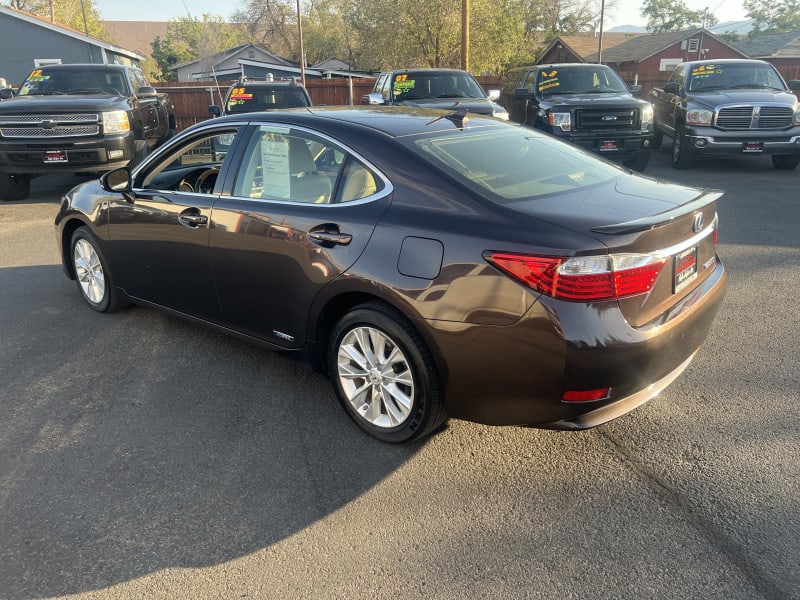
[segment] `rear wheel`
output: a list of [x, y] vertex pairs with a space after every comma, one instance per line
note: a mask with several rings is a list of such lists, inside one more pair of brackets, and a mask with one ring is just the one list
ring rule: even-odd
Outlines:
[[672, 152], [672, 166], [677, 169], [688, 169], [693, 165], [694, 159], [690, 148], [688, 139], [685, 135], [683, 126], [679, 125], [676, 129], [673, 139]]
[[349, 415], [364, 431], [383, 442], [400, 443], [423, 438], [445, 421], [446, 415], [439, 395], [438, 378], [430, 354], [421, 338], [404, 317], [390, 308], [378, 303], [369, 303], [357, 307], [342, 318], [334, 329], [328, 351], [328, 365], [331, 378], [341, 404]]
[[771, 158], [774, 169], [787, 170], [794, 170], [800, 163], [800, 154], [791, 154], [789, 155], [773, 155]]
[[30, 192], [30, 186], [31, 176], [26, 174], [14, 174], [0, 173], [0, 199], [7, 201], [12, 201], [21, 200], [27, 198]]
[[82, 296], [91, 308], [99, 312], [114, 312], [126, 306], [127, 302], [121, 300], [120, 295], [114, 287], [109, 270], [96, 239], [86, 227], [80, 227], [73, 233], [70, 244], [70, 255], [76, 278], [76, 282]]

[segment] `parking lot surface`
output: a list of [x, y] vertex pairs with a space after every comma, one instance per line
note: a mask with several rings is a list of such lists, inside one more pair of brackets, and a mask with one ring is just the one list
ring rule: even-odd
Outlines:
[[400, 448], [379, 443], [359, 431], [339, 408], [328, 380], [288, 360], [156, 311], [137, 307], [109, 316], [91, 312], [60, 268], [52, 232], [58, 197], [80, 179], [50, 176], [35, 180], [31, 199], [0, 206], [0, 598], [76, 597], [81, 598], [531, 598], [800, 599], [800, 366], [797, 282], [800, 265], [800, 172], [775, 171], [765, 157], [702, 162], [692, 171], [673, 171], [666, 148], [655, 153], [646, 175], [726, 190], [720, 205], [720, 254], [730, 273], [729, 295], [707, 341], [688, 371], [654, 401], [605, 426], [581, 433], [486, 427], [456, 420], [425, 443]]

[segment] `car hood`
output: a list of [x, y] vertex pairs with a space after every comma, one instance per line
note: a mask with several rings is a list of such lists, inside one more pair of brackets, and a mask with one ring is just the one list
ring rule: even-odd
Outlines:
[[464, 98], [432, 98], [430, 99], [417, 99], [397, 103], [398, 105], [446, 110], [454, 108], [454, 104], [458, 103], [458, 108], [467, 108], [469, 112], [476, 114], [483, 114], [492, 115], [494, 110], [500, 110], [500, 107], [486, 99]]
[[702, 189], [627, 173], [620, 169], [620, 176], [605, 183], [592, 186], [573, 192], [566, 192], [513, 203], [505, 206], [522, 213], [583, 233], [591, 235], [599, 229], [612, 229], [616, 225], [638, 222], [645, 229], [660, 222], [659, 215], [665, 215], [684, 205], [708, 195], [709, 202], [719, 197], [720, 193], [713, 190]]
[[740, 89], [736, 90], [719, 90], [704, 92], [694, 93], [688, 98], [712, 108], [720, 105], [729, 104], [752, 104], [777, 103], [789, 106], [794, 106], [798, 99], [789, 91]]
[[626, 93], [610, 93], [606, 94], [584, 93], [576, 93], [574, 94], [560, 94], [546, 97], [542, 103], [554, 106], [564, 106], [579, 105], [582, 107], [601, 108], [607, 106], [619, 107], [620, 105], [634, 107], [638, 106], [644, 102]]
[[48, 112], [59, 113], [81, 111], [91, 111], [98, 112], [123, 109], [128, 104], [119, 97], [105, 94], [82, 94], [76, 95], [18, 96], [0, 103], [0, 114], [13, 114], [20, 111], [33, 112]]

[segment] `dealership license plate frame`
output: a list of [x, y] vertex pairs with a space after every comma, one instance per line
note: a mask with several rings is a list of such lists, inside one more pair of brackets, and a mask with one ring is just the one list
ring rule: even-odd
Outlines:
[[615, 140], [603, 140], [599, 142], [599, 152], [615, 152], [619, 150], [619, 143]]
[[53, 163], [68, 163], [68, 156], [66, 150], [46, 150], [43, 155], [43, 162], [48, 164]]
[[673, 292], [676, 293], [682, 290], [698, 277], [698, 246], [695, 245], [673, 256]]
[[753, 154], [763, 153], [764, 143], [760, 141], [756, 142], [748, 142], [746, 141], [742, 143], [742, 152], [745, 153], [755, 153]]

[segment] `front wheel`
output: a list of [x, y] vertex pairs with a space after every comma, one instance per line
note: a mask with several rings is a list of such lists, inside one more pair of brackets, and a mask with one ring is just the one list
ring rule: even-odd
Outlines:
[[655, 129], [652, 136], [651, 141], [651, 149], [660, 149], [663, 143], [663, 134], [659, 129]]
[[789, 155], [773, 155], [771, 158], [774, 169], [787, 170], [794, 170], [800, 163], [800, 154], [791, 154]]
[[685, 134], [683, 126], [677, 126], [674, 135], [672, 149], [672, 167], [678, 169], [688, 169], [693, 165], [694, 159], [689, 145], [689, 141]]
[[341, 404], [358, 426], [374, 437], [384, 442], [401, 443], [423, 438], [445, 421], [446, 415], [440, 398], [437, 374], [430, 354], [420, 336], [403, 316], [383, 304], [369, 303], [357, 307], [342, 318], [334, 329], [328, 351], [329, 373]]
[[633, 170], [640, 172], [644, 171], [648, 165], [650, 161], [651, 156], [651, 152], [648, 150], [642, 152], [632, 159], [624, 163], [627, 167]]
[[13, 201], [25, 199], [29, 196], [30, 188], [31, 176], [26, 174], [14, 174], [0, 173], [0, 199], [7, 201]]
[[80, 227], [73, 233], [70, 244], [70, 255], [77, 285], [84, 299], [91, 308], [99, 312], [114, 312], [124, 307], [127, 303], [121, 299], [119, 293], [114, 287], [107, 264], [100, 250], [96, 239], [86, 227]]

